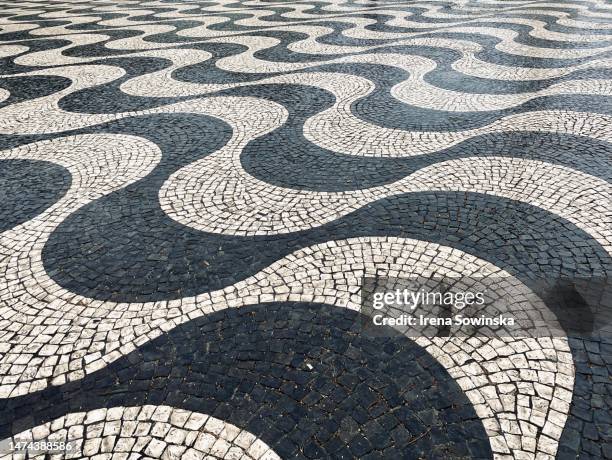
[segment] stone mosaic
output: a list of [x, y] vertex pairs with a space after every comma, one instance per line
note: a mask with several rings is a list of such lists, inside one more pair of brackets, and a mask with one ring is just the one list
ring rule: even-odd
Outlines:
[[[612, 6], [604, 0], [523, 1], [215, 0], [0, 0], [0, 458], [184, 459], [379, 458], [612, 459], [612, 288], [606, 282], [612, 271]], [[494, 296], [513, 299], [514, 311], [529, 317], [555, 318], [564, 334], [517, 337], [407, 337], [388, 325], [383, 338], [363, 335], [362, 284], [364, 277], [411, 277], [494, 280]], [[554, 280], [603, 280], [596, 319], [605, 325], [587, 337], [573, 334], [571, 321], [560, 316]], [[59, 452], [23, 452], [6, 446], [49, 441], [71, 446]], [[577, 292], [570, 289], [576, 312], [592, 320]]]

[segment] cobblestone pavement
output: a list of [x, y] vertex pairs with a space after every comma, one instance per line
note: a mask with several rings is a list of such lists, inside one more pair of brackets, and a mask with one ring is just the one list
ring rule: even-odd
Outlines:
[[150, 457], [166, 459], [403, 458], [612, 459], [612, 333], [606, 326], [587, 336], [565, 333], [547, 337], [408, 337], [387, 325], [382, 338], [365, 336], [359, 327], [363, 277], [490, 278], [495, 296], [513, 300], [518, 312], [555, 312], [556, 302], [542, 279], [605, 280], [598, 305], [611, 325], [612, 291], [604, 289], [612, 268], [612, 6], [604, 0], [523, 1], [229, 0], [0, 0], [0, 441], [0, 459], [26, 457], [8, 448], [10, 441], [63, 441], [71, 447], [55, 457], [110, 459]]

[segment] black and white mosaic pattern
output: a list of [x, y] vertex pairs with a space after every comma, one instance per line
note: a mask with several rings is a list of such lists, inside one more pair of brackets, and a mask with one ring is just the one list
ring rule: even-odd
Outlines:
[[[362, 277], [467, 277], [496, 280], [495, 295], [512, 299], [519, 313], [549, 315], [556, 308], [541, 279], [608, 279], [612, 271], [612, 6], [605, 0], [304, 1], [241, 0], [0, 0], [0, 458], [26, 458], [26, 454], [4, 449], [9, 442], [46, 440], [70, 443], [73, 448], [53, 458], [150, 459], [406, 458], [587, 459], [612, 458], [612, 329], [586, 337], [407, 337], [389, 327], [382, 338], [360, 333]], [[604, 291], [601, 306], [612, 309], [612, 291]]]

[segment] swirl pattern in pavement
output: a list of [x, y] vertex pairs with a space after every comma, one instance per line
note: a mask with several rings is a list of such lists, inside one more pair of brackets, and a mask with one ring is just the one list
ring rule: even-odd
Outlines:
[[[497, 296], [512, 298], [522, 315], [548, 315], [558, 307], [543, 279], [608, 279], [612, 271], [612, 7], [603, 0], [526, 1], [369, 1], [87, 0], [9, 1], [0, 1], [0, 439], [54, 439], [76, 443], [71, 457], [236, 458], [612, 458], [612, 331], [603, 329], [593, 336], [408, 338], [391, 329], [386, 340], [362, 337], [357, 329], [364, 276], [495, 277]], [[612, 309], [612, 290], [606, 290], [599, 305]]]

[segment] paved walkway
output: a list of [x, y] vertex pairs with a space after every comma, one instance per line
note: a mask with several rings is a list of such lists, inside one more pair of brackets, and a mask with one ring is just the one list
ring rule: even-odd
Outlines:
[[[604, 290], [612, 269], [612, 7], [604, 1], [451, 1], [87, 0], [0, 0], [0, 440], [0, 458], [11, 458], [8, 439], [67, 442], [66, 457], [191, 459], [195, 458], [500, 458], [612, 458], [612, 289]], [[382, 338], [364, 335], [359, 327], [363, 280], [367, 277], [486, 279], [494, 297], [512, 300], [513, 313], [559, 321], [562, 333], [540, 336], [408, 337], [387, 325]], [[574, 320], [563, 322], [549, 293], [561, 290], [559, 279], [568, 286]], [[576, 288], [576, 279], [604, 285], [595, 304]], [[591, 321], [591, 333], [568, 338], [567, 329], [577, 317]]]

